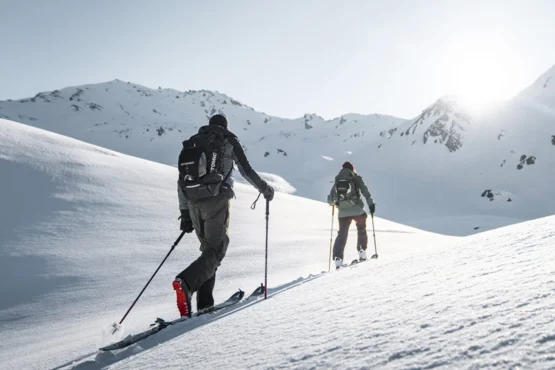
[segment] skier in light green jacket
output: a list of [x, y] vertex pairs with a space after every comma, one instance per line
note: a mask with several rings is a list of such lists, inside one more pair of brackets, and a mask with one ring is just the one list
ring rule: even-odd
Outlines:
[[364, 209], [364, 204], [362, 200], [362, 195], [366, 199], [370, 212], [373, 216], [375, 212], [375, 205], [368, 189], [361, 176], [356, 173], [353, 165], [349, 162], [345, 162], [342, 167], [328, 196], [328, 204], [338, 207], [339, 229], [333, 248], [333, 258], [337, 269], [342, 266], [345, 246], [347, 241], [349, 228], [353, 220], [356, 222], [358, 239], [357, 242], [357, 248], [359, 255], [359, 260], [363, 261], [367, 259], [366, 251], [368, 243], [368, 238], [366, 228], [366, 221], [368, 216]]

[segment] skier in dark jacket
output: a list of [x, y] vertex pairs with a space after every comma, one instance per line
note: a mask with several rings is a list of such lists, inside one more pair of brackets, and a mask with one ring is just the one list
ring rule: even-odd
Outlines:
[[335, 179], [335, 182], [328, 197], [328, 203], [332, 206], [338, 206], [339, 229], [333, 248], [333, 257], [337, 268], [342, 267], [345, 246], [347, 241], [349, 228], [353, 220], [356, 224], [358, 237], [357, 244], [357, 248], [359, 255], [359, 260], [367, 260], [366, 250], [368, 242], [368, 238], [366, 228], [366, 220], [368, 216], [364, 210], [364, 204], [361, 198], [361, 195], [365, 197], [367, 203], [370, 211], [373, 217], [375, 210], [375, 205], [368, 189], [361, 176], [356, 173], [353, 165], [349, 162], [345, 162], [341, 170]]
[[187, 199], [181, 185], [178, 180], [178, 194], [181, 217], [181, 230], [190, 233], [194, 230], [201, 244], [200, 249], [201, 255], [184, 270], [176, 276], [173, 286], [177, 293], [178, 307], [182, 316], [191, 316], [190, 297], [196, 291], [197, 311], [206, 309], [214, 305], [213, 291], [216, 278], [216, 271], [225, 256], [229, 242], [228, 232], [230, 199], [234, 197], [233, 187], [234, 179], [232, 175], [235, 163], [244, 178], [264, 195], [265, 199], [272, 201], [274, 194], [274, 189], [261, 179], [251, 166], [237, 137], [228, 130], [228, 120], [222, 115], [218, 114], [210, 118], [209, 124], [200, 128], [198, 133], [207, 133], [217, 131], [223, 134], [224, 139], [222, 163], [223, 171], [227, 175], [218, 195], [210, 198], [194, 202]]

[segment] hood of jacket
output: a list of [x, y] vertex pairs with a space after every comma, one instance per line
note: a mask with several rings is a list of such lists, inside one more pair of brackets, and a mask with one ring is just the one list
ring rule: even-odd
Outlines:
[[342, 168], [336, 177], [336, 179], [344, 179], [354, 177], [356, 176], [356, 173], [350, 169], [346, 168]]

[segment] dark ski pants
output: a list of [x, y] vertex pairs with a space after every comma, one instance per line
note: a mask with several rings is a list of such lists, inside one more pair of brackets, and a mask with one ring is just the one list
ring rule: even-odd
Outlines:
[[229, 242], [228, 230], [230, 201], [228, 196], [221, 195], [195, 203], [189, 202], [189, 209], [194, 228], [201, 245], [200, 247], [201, 255], [176, 277], [184, 281], [191, 294], [197, 292], [197, 311], [214, 305], [213, 292], [216, 276], [216, 270], [225, 256]]
[[356, 216], [351, 216], [339, 218], [339, 227], [338, 234], [335, 241], [333, 249], [333, 258], [339, 258], [343, 260], [345, 246], [348, 238], [348, 234], [351, 223], [354, 219], [357, 229], [357, 250], [367, 250], [368, 238], [366, 228], [367, 213], [363, 213], [362, 215]]

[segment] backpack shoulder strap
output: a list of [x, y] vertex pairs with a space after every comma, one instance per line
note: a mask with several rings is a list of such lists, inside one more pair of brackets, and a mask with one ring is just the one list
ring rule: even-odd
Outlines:
[[[221, 151], [223, 156], [224, 147], [226, 143], [225, 140], [231, 138], [236, 138], [236, 136], [227, 130], [213, 130], [209, 132], [206, 133], [208, 134], [212, 134], [216, 136], [220, 141], [222, 146]], [[223, 179], [221, 184], [224, 184], [229, 178], [234, 169], [232, 164], [230, 169]]]
[[360, 194], [359, 189], [357, 185], [357, 179], [358, 175], [357, 174], [353, 172], [352, 175], [353, 184], [355, 192], [355, 193], [359, 199], [360, 198]]

